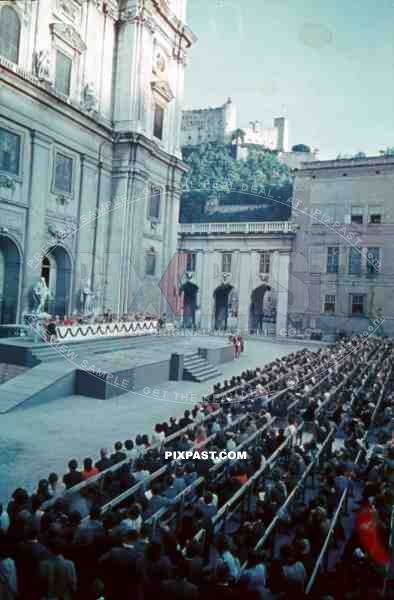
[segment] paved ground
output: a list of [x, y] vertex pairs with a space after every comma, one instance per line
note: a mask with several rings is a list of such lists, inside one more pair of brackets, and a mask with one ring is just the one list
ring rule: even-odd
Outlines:
[[[19, 410], [0, 416], [0, 501], [6, 502], [14, 489], [21, 485], [32, 492], [39, 478], [47, 477], [50, 471], [65, 473], [68, 459], [74, 457], [80, 460], [87, 456], [96, 457], [101, 446], [111, 446], [117, 439], [124, 440], [139, 433], [149, 433], [155, 423], [166, 420], [171, 416], [180, 416], [186, 408], [190, 407], [209, 390], [213, 383], [171, 382], [151, 389], [128, 393], [114, 399], [102, 401], [81, 396], [72, 396], [60, 399], [49, 404]], [[241, 359], [222, 365], [223, 379], [239, 373], [244, 369], [262, 365], [277, 357], [307, 346], [303, 344], [254, 340], [246, 342], [246, 349]], [[310, 344], [311, 349], [316, 350], [317, 344]]]

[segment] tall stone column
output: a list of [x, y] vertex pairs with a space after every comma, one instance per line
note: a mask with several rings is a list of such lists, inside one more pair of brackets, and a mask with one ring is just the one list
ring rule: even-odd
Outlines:
[[93, 215], [96, 207], [96, 201], [98, 181], [98, 165], [95, 161], [83, 156], [81, 160], [80, 184], [78, 214], [78, 229], [75, 234], [76, 242], [76, 258], [74, 266], [73, 281], [74, 296], [73, 297], [73, 309], [80, 309], [79, 300], [81, 288], [88, 286], [92, 288], [92, 271], [94, 258], [93, 254], [94, 238], [94, 231], [97, 226], [97, 219], [89, 219], [90, 223], [85, 226], [81, 220], [82, 216], [85, 220], [91, 212]]
[[289, 251], [285, 250], [280, 250], [277, 255], [275, 262], [275, 269], [276, 271], [275, 276], [278, 283], [277, 302], [276, 329], [276, 337], [287, 337], [288, 306], [289, 282], [289, 266], [290, 258]]
[[49, 168], [51, 153], [51, 139], [40, 132], [31, 131], [31, 152], [30, 156], [31, 164], [27, 220], [26, 229], [24, 265], [21, 308], [23, 312], [28, 312], [31, 307], [29, 306], [32, 287], [36, 284], [41, 275], [41, 266], [42, 260], [48, 249], [45, 245], [46, 232], [45, 230], [47, 203], [49, 184]]
[[184, 274], [179, 272], [183, 261], [177, 255], [177, 229], [179, 217], [180, 191], [176, 186], [166, 186], [166, 193], [164, 227], [162, 266], [162, 278], [160, 283], [161, 291], [161, 313], [166, 312], [169, 316], [174, 310], [174, 291], [178, 286], [180, 277]]
[[214, 259], [213, 251], [203, 251], [203, 261], [202, 259], [204, 277], [201, 292], [201, 328], [208, 333], [212, 328], [213, 301], [214, 275], [213, 271]]
[[[147, 190], [148, 174], [144, 172], [138, 172], [134, 171], [131, 183], [131, 189], [129, 190], [127, 216], [125, 223], [126, 233], [126, 241], [124, 255], [124, 267], [123, 288], [121, 297], [122, 307], [122, 311], [126, 312], [137, 305], [141, 297], [140, 288], [145, 288], [145, 267], [146, 267], [144, 251], [144, 232], [147, 202], [149, 201], [149, 193]], [[145, 310], [145, 305], [140, 307]]]
[[240, 264], [239, 291], [239, 307], [238, 324], [241, 334], [245, 334], [249, 333], [249, 321], [250, 299], [251, 291], [250, 287], [251, 275], [251, 268], [253, 263], [252, 258], [252, 251], [241, 252], [239, 256]]

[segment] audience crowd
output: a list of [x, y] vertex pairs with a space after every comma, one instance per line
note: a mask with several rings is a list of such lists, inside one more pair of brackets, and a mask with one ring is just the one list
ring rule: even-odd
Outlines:
[[[160, 596], [165, 600], [191, 600], [210, 597], [222, 600], [317, 598], [352, 599], [394, 597], [390, 584], [390, 539], [394, 484], [394, 382], [392, 370], [393, 345], [388, 339], [352, 337], [314, 351], [302, 350], [217, 384], [201, 403], [184, 412], [183, 417], [156, 424], [152, 433], [115, 443], [112, 451], [102, 448], [97, 458], [72, 459], [64, 476], [53, 473], [39, 481], [33, 494], [22, 488], [16, 489], [7, 505], [0, 506], [0, 600], [149, 600]], [[197, 460], [195, 453], [202, 450], [246, 450], [246, 460]], [[193, 451], [193, 458], [176, 460], [165, 456], [165, 450]], [[320, 565], [318, 556], [327, 540], [327, 548]]]

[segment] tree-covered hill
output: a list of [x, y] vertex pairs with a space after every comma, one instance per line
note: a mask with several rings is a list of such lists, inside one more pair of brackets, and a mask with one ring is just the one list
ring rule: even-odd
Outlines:
[[[279, 161], [276, 153], [262, 148], [249, 148], [245, 159], [239, 160], [234, 159], [234, 146], [216, 143], [208, 143], [193, 147], [184, 148], [183, 159], [189, 167], [189, 172], [184, 176], [180, 218], [181, 222], [230, 221], [264, 221], [289, 219], [290, 208], [288, 200], [292, 194], [292, 180], [288, 167]], [[239, 205], [238, 212], [229, 211], [227, 214], [222, 207], [228, 205]], [[207, 213], [208, 202], [212, 206]], [[216, 211], [215, 204], [222, 208]], [[245, 210], [240, 209], [245, 204]]]

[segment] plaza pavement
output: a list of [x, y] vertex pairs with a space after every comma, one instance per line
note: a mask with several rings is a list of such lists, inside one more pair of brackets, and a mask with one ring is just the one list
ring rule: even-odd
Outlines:
[[[168, 420], [170, 416], [180, 417], [186, 408], [190, 408], [208, 391], [216, 380], [210, 382], [198, 383], [182, 381], [164, 383], [149, 390], [137, 390], [109, 400], [102, 400], [74, 395], [45, 404], [19, 410], [0, 416], [0, 502], [6, 502], [15, 488], [21, 486], [33, 492], [39, 479], [47, 477], [50, 472], [54, 471], [62, 475], [66, 472], [68, 459], [76, 457], [81, 462], [87, 455], [97, 459], [100, 447], [105, 446], [111, 448], [115, 441], [134, 437], [139, 433], [150, 433], [155, 423]], [[309, 345], [307, 343], [277, 342], [248, 339], [246, 345], [245, 352], [239, 360], [220, 365], [222, 380], [238, 374], [246, 368], [253, 368]], [[309, 344], [310, 349], [317, 350], [318, 344]]]

